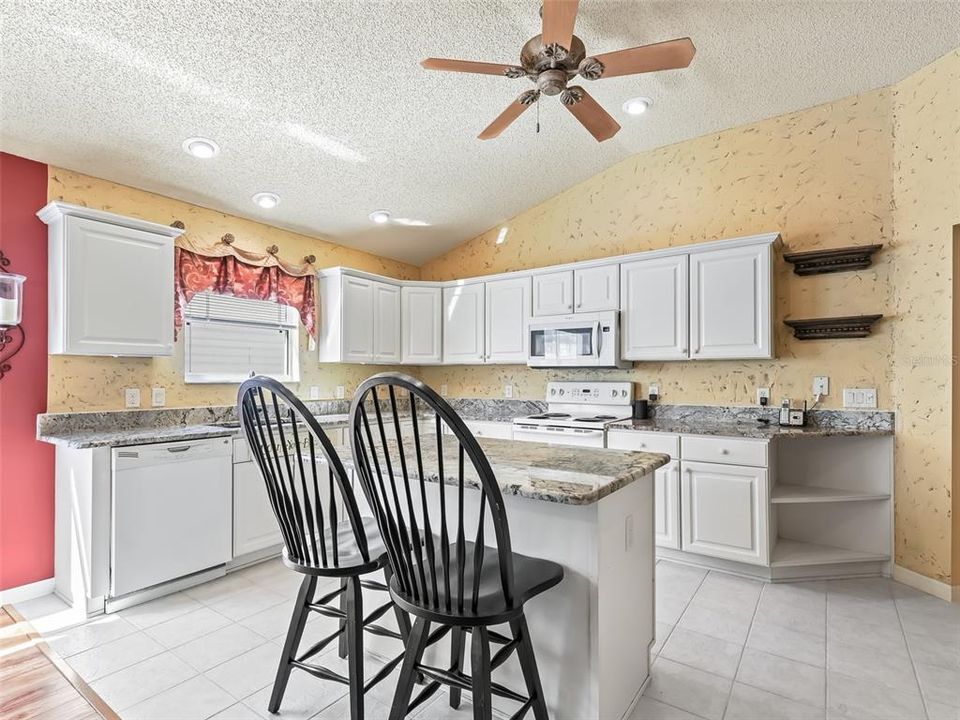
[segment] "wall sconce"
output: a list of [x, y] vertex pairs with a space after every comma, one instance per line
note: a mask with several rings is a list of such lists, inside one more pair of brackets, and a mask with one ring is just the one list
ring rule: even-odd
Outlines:
[[11, 370], [10, 359], [19, 352], [25, 342], [25, 334], [21, 324], [23, 301], [23, 284], [26, 278], [21, 275], [6, 272], [10, 262], [0, 250], [0, 380]]

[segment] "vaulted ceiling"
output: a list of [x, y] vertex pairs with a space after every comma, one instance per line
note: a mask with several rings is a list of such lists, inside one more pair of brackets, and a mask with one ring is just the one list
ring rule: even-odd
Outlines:
[[[475, 135], [530, 84], [524, 80], [425, 71], [418, 61], [433, 56], [516, 63], [522, 43], [540, 31], [537, 0], [270, 0], [266, 2], [215, 0], [6, 0], [2, 5], [0, 149], [418, 264], [636, 152], [891, 84], [960, 44], [960, 2], [883, 1], [879, 2], [581, 0], [576, 30], [591, 55], [688, 35], [699, 49], [690, 69], [596, 81], [586, 87], [624, 126], [615, 138], [599, 145], [553, 97], [539, 102], [540, 133], [536, 134], [537, 110], [528, 111], [496, 140], [480, 142]], [[196, 135], [214, 138], [223, 149], [218, 157], [202, 162], [182, 152], [182, 140]], [[427, 227], [373, 226], [367, 215], [378, 208], [431, 224]], [[653, 110], [635, 119], [620, 111], [624, 101], [640, 94], [654, 98]], [[252, 205], [251, 195], [263, 189], [280, 194], [281, 204], [269, 212]]]

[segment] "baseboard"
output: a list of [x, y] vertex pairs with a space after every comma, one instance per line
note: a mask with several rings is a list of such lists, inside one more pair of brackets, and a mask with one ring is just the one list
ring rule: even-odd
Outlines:
[[53, 577], [40, 581], [6, 589], [0, 591], [0, 605], [20, 603], [29, 600], [54, 593], [54, 588], [55, 582]]
[[893, 565], [893, 579], [911, 587], [949, 602], [960, 602], [960, 586], [951, 587], [947, 584], [898, 565]]

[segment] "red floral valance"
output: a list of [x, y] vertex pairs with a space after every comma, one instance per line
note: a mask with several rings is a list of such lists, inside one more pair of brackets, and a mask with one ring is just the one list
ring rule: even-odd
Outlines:
[[175, 250], [175, 330], [182, 328], [185, 307], [197, 293], [210, 292], [248, 299], [269, 300], [296, 308], [307, 331], [311, 336], [316, 337], [315, 277], [311, 268], [307, 274], [297, 276], [288, 272], [279, 264], [254, 264], [242, 261], [233, 253], [216, 256], [197, 253], [178, 246]]

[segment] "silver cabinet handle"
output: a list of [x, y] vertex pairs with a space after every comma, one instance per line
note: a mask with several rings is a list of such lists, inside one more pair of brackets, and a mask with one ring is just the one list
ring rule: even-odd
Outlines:
[[185, 452], [191, 449], [192, 445], [183, 445], [185, 446], [169, 447], [168, 446], [167, 451], [171, 453], [178, 453]]

